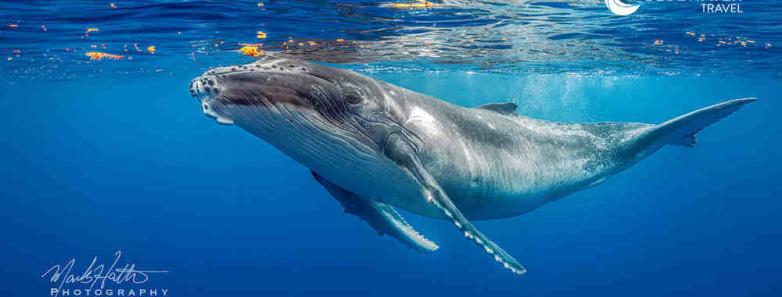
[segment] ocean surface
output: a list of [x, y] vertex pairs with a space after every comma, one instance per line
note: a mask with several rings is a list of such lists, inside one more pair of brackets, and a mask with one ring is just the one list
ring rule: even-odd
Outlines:
[[[741, 14], [706, 14], [698, 1], [641, 2], [637, 13], [624, 17], [612, 15], [602, 1], [438, 1], [434, 2], [310, 1], [2, 1], [0, 11], [0, 297], [53, 296], [50, 268], [73, 261], [72, 275], [94, 275], [102, 263], [106, 271], [120, 251], [119, 267], [135, 263], [135, 270], [150, 271], [147, 282], [106, 280], [106, 288], [166, 290], [170, 296], [782, 296], [782, 161], [782, 67], [782, 4], [777, 1], [743, 0]], [[189, 81], [211, 67], [253, 62], [239, 50], [249, 46], [259, 52], [276, 52], [351, 70], [463, 106], [502, 101], [516, 102], [519, 114], [556, 121], [577, 122], [620, 121], [658, 123], [687, 112], [728, 99], [756, 96], [759, 100], [698, 134], [695, 148], [668, 147], [596, 187], [581, 191], [517, 218], [477, 222], [476, 226], [527, 267], [528, 273], [519, 277], [501, 268], [446, 222], [403, 213], [409, 223], [442, 248], [431, 254], [416, 253], [350, 215], [311, 177], [309, 170], [261, 140], [233, 126], [222, 126], [205, 117], [188, 91]], [[80, 277], [79, 282], [61, 288], [88, 288], [92, 280]]]

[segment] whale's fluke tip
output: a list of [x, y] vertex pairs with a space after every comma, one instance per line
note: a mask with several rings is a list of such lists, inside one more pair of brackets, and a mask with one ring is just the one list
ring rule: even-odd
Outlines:
[[743, 105], [751, 103], [758, 101], [758, 98], [756, 97], [747, 97], [743, 98], [740, 98], [726, 101], [722, 104], [735, 105]]

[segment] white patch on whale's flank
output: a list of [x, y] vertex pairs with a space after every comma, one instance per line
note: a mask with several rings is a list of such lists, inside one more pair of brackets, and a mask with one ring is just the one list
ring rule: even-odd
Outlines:
[[[468, 167], [469, 172], [471, 176], [475, 174], [475, 168], [472, 154], [470, 150], [468, 148], [464, 140], [458, 142], [461, 145], [463, 153], [464, 153]], [[458, 135], [458, 132], [456, 137], [461, 139], [461, 135]]]
[[411, 108], [409, 118], [405, 121], [404, 125], [405, 127], [414, 126], [420, 127], [425, 132], [430, 135], [439, 135], [441, 132], [437, 122], [431, 114], [424, 110], [416, 106]]

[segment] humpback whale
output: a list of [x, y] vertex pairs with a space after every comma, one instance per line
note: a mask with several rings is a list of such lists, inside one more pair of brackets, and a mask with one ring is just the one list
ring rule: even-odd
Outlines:
[[735, 99], [700, 109], [658, 124], [606, 122], [596, 123], [562, 123], [533, 119], [516, 113], [516, 104], [509, 102], [488, 104], [471, 108], [459, 106], [350, 71], [278, 56], [268, 56], [249, 64], [215, 68], [194, 79], [190, 85], [190, 94], [199, 101], [203, 113], [222, 124], [235, 125], [264, 140], [310, 169], [314, 177], [348, 212], [364, 220], [381, 235], [388, 235], [416, 251], [433, 252], [439, 247], [407, 223], [397, 208], [422, 216], [450, 221], [463, 236], [476, 244], [501, 265], [517, 275], [527, 271], [518, 261], [475, 227], [471, 221], [506, 218], [521, 215], [576, 191], [597, 185], [667, 145], [690, 147], [696, 145], [696, 133], [757, 99], [753, 98]]

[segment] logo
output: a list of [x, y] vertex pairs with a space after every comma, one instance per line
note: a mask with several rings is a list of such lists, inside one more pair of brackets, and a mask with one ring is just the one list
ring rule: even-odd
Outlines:
[[701, 0], [702, 13], [707, 14], [742, 14], [743, 12], [741, 5], [741, 0]]
[[613, 14], [621, 16], [626, 16], [635, 13], [639, 9], [640, 5], [630, 5], [625, 3], [620, 0], [605, 0], [605, 3], [608, 8]]
[[[678, 2], [694, 2], [699, 3], [699, 8], [703, 14], [740, 14], [744, 13], [741, 5], [743, 0], [642, 0], [649, 2], [665, 3]], [[606, 7], [614, 14], [620, 16], [627, 16], [636, 12], [641, 6], [637, 4], [633, 5], [622, 2], [622, 0], [604, 0]]]
[[49, 297], [73, 296], [83, 297], [102, 296], [114, 297], [135, 296], [142, 297], [157, 296], [166, 297], [169, 292], [169, 288], [150, 286], [149, 282], [154, 275], [167, 274], [168, 270], [144, 270], [138, 269], [135, 263], [121, 263], [122, 251], [116, 251], [112, 262], [106, 264], [100, 263], [97, 256], [84, 266], [83, 270], [76, 267], [78, 263], [74, 257], [63, 264], [53, 265], [42, 274], [41, 278], [47, 279], [51, 286], [48, 293]]

